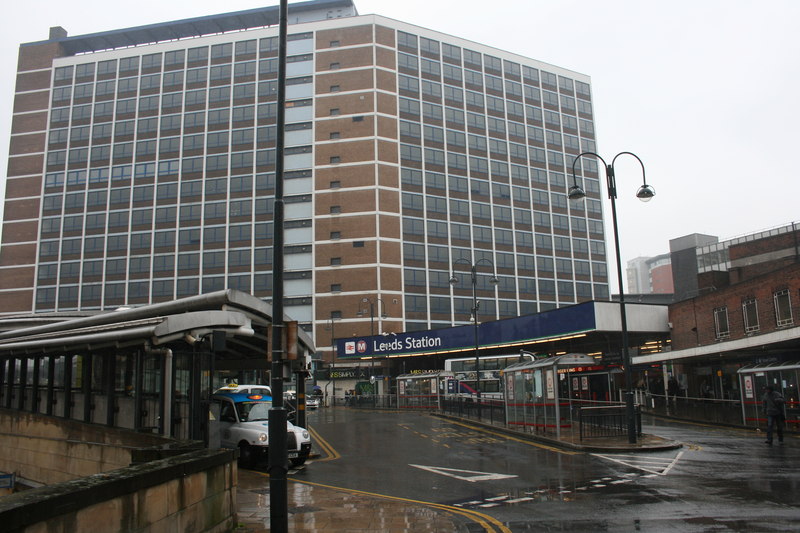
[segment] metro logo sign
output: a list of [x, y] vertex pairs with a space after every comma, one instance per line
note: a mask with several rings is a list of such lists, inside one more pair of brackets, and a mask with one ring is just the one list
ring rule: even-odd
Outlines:
[[360, 340], [356, 341], [349, 341], [345, 342], [345, 355], [353, 355], [357, 352], [361, 354], [365, 353], [367, 350], [367, 342], [364, 340]]

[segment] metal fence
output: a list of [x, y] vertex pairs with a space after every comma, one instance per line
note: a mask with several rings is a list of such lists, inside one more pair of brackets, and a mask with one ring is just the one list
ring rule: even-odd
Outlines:
[[[625, 436], [628, 431], [627, 409], [625, 405], [613, 405], [615, 406], [581, 407], [578, 411], [578, 420], [580, 440], [592, 438], [612, 437]], [[642, 435], [641, 411], [640, 406], [636, 404], [635, 411], [636, 431], [637, 435]]]
[[457, 397], [446, 398], [441, 401], [441, 411], [447, 414], [465, 418], [469, 418], [492, 424], [506, 424], [506, 418], [505, 401], [497, 399], [483, 399], [479, 400], [471, 398]]
[[383, 408], [392, 409], [397, 408], [397, 395], [374, 395], [366, 394], [364, 395], [356, 395], [344, 397], [344, 405], [347, 406], [359, 408]]
[[744, 425], [741, 400], [714, 399], [679, 396], [671, 396], [652, 394], [642, 391], [636, 391], [636, 403], [641, 404], [645, 412], [688, 420], [699, 421], [730, 425]]

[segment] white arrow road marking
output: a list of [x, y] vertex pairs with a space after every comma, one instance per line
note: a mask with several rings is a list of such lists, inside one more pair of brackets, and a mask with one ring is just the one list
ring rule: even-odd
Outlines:
[[680, 451], [673, 459], [656, 457], [650, 457], [635, 455], [610, 455], [592, 454], [592, 455], [630, 467], [647, 472], [651, 474], [666, 476], [683, 454], [685, 451]]
[[409, 466], [417, 468], [438, 474], [470, 482], [497, 480], [517, 477], [519, 476], [504, 474], [483, 472], [467, 470], [409, 464]]

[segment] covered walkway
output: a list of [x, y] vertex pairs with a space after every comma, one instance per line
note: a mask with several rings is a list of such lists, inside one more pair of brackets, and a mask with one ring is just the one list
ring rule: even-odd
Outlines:
[[[83, 315], [43, 314], [7, 317], [0, 320], [0, 406], [21, 410], [148, 432], [180, 439], [205, 440], [208, 416], [206, 403], [210, 394], [226, 374], [234, 375], [245, 370], [266, 372], [268, 368], [269, 338], [272, 328], [272, 307], [262, 300], [240, 291], [225, 290], [170, 302]], [[298, 330], [296, 357], [301, 360], [314, 350], [310, 337]]]

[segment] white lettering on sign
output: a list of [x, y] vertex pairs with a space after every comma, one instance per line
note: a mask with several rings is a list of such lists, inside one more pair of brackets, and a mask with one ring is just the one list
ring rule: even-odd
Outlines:
[[414, 349], [440, 347], [442, 344], [441, 338], [437, 337], [423, 337], [419, 338], [406, 338], [404, 342], [399, 339], [396, 339], [390, 342], [385, 342], [373, 341], [373, 352], [376, 353], [391, 351], [400, 351], [404, 349]]

